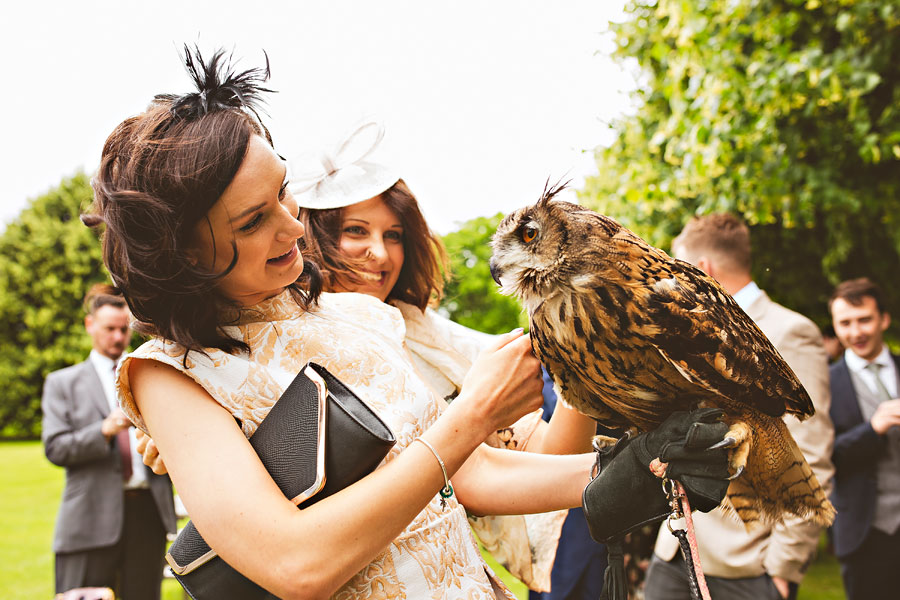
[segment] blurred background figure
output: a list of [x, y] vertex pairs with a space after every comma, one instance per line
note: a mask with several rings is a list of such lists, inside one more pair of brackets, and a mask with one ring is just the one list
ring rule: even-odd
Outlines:
[[882, 290], [867, 277], [842, 282], [835, 289], [829, 302], [835, 333], [846, 349], [841, 357], [831, 368], [832, 417], [836, 431], [833, 460], [836, 468], [833, 501], [838, 513], [833, 528], [834, 551], [841, 565], [842, 578], [849, 600], [898, 597], [896, 574], [900, 566], [900, 423], [900, 400], [898, 396], [900, 365], [900, 356], [891, 354], [883, 339], [884, 331], [890, 326], [890, 316], [885, 307]]
[[176, 528], [171, 482], [168, 477], [152, 474], [135, 451], [134, 429], [117, 402], [115, 390], [115, 370], [131, 339], [130, 314], [124, 299], [113, 286], [97, 284], [85, 296], [85, 327], [92, 340], [92, 349], [86, 361], [47, 375], [42, 398], [43, 422], [42, 439], [46, 456], [54, 464], [66, 468], [66, 484], [57, 520], [54, 539], [56, 593], [82, 587], [110, 587], [123, 600], [159, 600], [167, 532]]
[[[762, 330], [795, 373], [811, 397], [816, 414], [802, 423], [794, 418], [785, 419], [787, 426], [824, 489], [829, 490], [834, 469], [830, 459], [834, 432], [829, 415], [830, 398], [827, 359], [818, 327], [809, 319], [774, 302], [754, 282], [751, 275], [751, 242], [748, 226], [735, 215], [720, 213], [692, 219], [672, 242], [672, 255], [693, 264], [717, 280]], [[793, 516], [775, 524], [759, 525], [748, 532], [740, 520], [720, 507], [713, 511], [693, 514], [702, 566], [713, 598], [764, 599], [795, 598], [799, 584], [814, 554], [823, 527]], [[661, 527], [647, 577], [645, 596], [647, 600], [689, 600], [691, 596], [677, 540], [663, 523]]]
[[833, 325], [829, 324], [822, 329], [823, 343], [826, 352], [830, 362], [838, 361], [843, 355], [845, 349], [843, 345], [836, 335]]

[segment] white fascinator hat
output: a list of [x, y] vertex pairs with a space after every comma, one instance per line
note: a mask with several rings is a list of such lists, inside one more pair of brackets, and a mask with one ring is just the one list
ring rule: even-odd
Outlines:
[[392, 187], [399, 179], [399, 175], [391, 169], [383, 165], [365, 160], [377, 147], [384, 135], [384, 128], [381, 122], [374, 119], [366, 119], [349, 132], [332, 150], [320, 153], [319, 158], [290, 160], [291, 181], [289, 187], [299, 206], [311, 209], [330, 209], [344, 207], [375, 197]]

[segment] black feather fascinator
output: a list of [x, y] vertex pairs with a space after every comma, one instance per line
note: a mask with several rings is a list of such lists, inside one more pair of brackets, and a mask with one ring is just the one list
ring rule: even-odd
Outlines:
[[262, 124], [258, 113], [264, 100], [262, 94], [275, 91], [261, 85], [270, 78], [269, 59], [264, 51], [266, 62], [265, 68], [254, 68], [236, 72], [231, 52], [227, 56], [223, 49], [218, 49], [207, 63], [196, 45], [192, 49], [185, 43], [183, 58], [186, 69], [198, 91], [181, 95], [161, 94], [154, 97], [157, 102], [170, 103], [173, 117], [189, 121], [200, 118], [209, 113], [223, 110], [234, 109], [248, 111]]

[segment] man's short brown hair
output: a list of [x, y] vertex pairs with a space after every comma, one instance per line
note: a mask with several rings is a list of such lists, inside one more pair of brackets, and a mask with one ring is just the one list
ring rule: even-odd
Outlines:
[[692, 263], [704, 255], [709, 255], [722, 262], [726, 262], [729, 266], [751, 272], [751, 248], [749, 227], [738, 217], [729, 213], [715, 213], [709, 215], [693, 218], [673, 241], [672, 248], [680, 247]]
[[125, 299], [119, 290], [115, 287], [109, 284], [98, 283], [92, 286], [85, 296], [83, 305], [86, 313], [92, 315], [102, 306], [109, 305], [119, 308], [126, 308], [127, 304]]
[[830, 310], [834, 301], [839, 298], [854, 306], [858, 306], [862, 304], [865, 297], [870, 297], [874, 299], [879, 313], [883, 314], [885, 311], [884, 295], [880, 287], [874, 282], [866, 277], [853, 279], [844, 281], [837, 285], [829, 299], [828, 306]]

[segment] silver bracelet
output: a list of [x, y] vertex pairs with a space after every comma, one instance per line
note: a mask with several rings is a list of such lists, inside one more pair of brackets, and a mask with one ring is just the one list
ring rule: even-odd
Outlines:
[[453, 496], [454, 491], [448, 477], [445, 465], [435, 448], [427, 441], [420, 437], [416, 437], [413, 442], [418, 441], [425, 445], [432, 453], [436, 459], [441, 469], [443, 475], [445, 486], [439, 491], [440, 499], [440, 503], [442, 511], [446, 508], [446, 500], [452, 496]]

